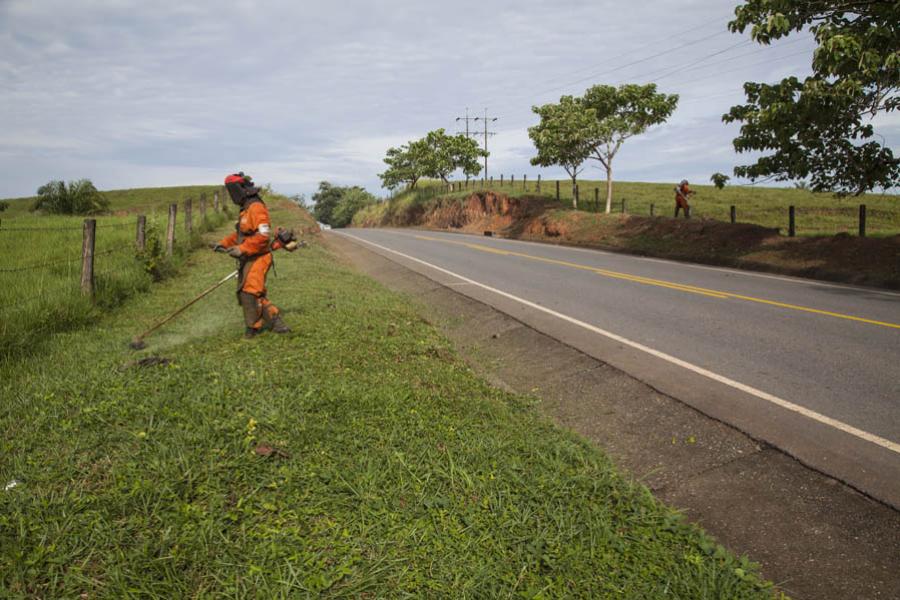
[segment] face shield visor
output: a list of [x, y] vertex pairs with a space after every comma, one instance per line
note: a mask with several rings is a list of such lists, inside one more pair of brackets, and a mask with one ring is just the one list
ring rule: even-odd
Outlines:
[[258, 195], [260, 189], [254, 186], [250, 176], [246, 176], [242, 171], [238, 173], [230, 175], [225, 178], [225, 186], [233, 202], [238, 206], [242, 206], [249, 197]]

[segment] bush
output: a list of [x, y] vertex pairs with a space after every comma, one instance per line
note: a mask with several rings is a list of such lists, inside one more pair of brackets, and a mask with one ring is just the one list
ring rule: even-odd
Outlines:
[[348, 226], [352, 221], [355, 214], [362, 209], [373, 204], [377, 203], [377, 199], [370, 193], [359, 187], [354, 187], [345, 189], [333, 212], [331, 226], [340, 228]]
[[730, 177], [720, 172], [716, 172], [711, 176], [710, 180], [714, 185], [717, 189], [722, 190], [730, 179]]
[[54, 214], [83, 215], [94, 214], [107, 210], [110, 202], [101, 195], [89, 179], [81, 179], [73, 182], [66, 183], [58, 180], [51, 181], [37, 189], [37, 198], [30, 211], [43, 211]]

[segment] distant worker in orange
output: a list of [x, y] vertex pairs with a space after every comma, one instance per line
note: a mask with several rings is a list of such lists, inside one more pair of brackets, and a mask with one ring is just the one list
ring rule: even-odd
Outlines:
[[293, 233], [280, 229], [274, 242], [270, 244], [271, 223], [268, 210], [260, 195], [260, 188], [253, 185], [252, 178], [242, 172], [225, 177], [225, 185], [233, 202], [241, 208], [235, 232], [220, 240], [214, 249], [220, 252], [226, 252], [239, 261], [238, 301], [243, 310], [246, 326], [245, 337], [252, 338], [268, 328], [277, 333], [290, 333], [290, 329], [282, 320], [277, 307], [267, 299], [266, 276], [273, 263], [272, 251], [283, 247], [289, 250], [296, 249], [297, 243], [293, 238]]
[[677, 218], [681, 209], [683, 209], [685, 218], [690, 218], [690, 207], [688, 201], [690, 196], [697, 193], [689, 188], [689, 183], [686, 179], [681, 181], [679, 185], [675, 187], [675, 200], [676, 204], [675, 209], [675, 218]]

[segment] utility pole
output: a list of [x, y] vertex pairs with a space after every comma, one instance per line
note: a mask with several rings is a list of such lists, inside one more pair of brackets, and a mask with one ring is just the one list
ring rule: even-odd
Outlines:
[[[465, 135], [467, 139], [471, 138], [470, 129], [469, 125], [470, 121], [475, 121], [478, 119], [469, 116], [469, 110], [467, 106], [466, 110], [465, 117], [457, 117], [455, 120], [456, 122], [463, 121], [465, 122], [465, 132], [459, 131], [456, 133]], [[469, 176], [466, 174], [466, 181], [469, 181]]]
[[465, 122], [465, 132], [459, 131], [456, 133], [460, 134], [464, 134], [467, 138], [471, 137], [470, 129], [469, 125], [470, 121], [474, 121], [478, 119], [477, 118], [469, 116], [469, 110], [467, 106], [466, 113], [464, 117], [457, 117], [455, 120], [457, 123], [461, 121]]
[[484, 160], [484, 177], [487, 181], [488, 173], [488, 159], [487, 155], [488, 151], [488, 137], [497, 134], [493, 132], [488, 131], [488, 124], [495, 122], [499, 119], [496, 117], [489, 117], [487, 108], [485, 108], [484, 117], [475, 117], [474, 122], [482, 121], [484, 125], [483, 133], [484, 139], [484, 149], [485, 153]]

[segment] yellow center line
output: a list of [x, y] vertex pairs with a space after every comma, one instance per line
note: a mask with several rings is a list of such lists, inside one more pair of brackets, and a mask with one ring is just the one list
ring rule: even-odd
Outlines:
[[512, 251], [496, 249], [478, 244], [451, 240], [421, 235], [414, 235], [419, 239], [459, 245], [483, 252], [516, 257], [592, 272], [602, 276], [691, 293], [702, 295], [719, 299], [735, 299], [820, 315], [896, 329], [900, 329], [900, 324], [874, 320], [856, 316], [749, 296], [723, 291], [699, 287], [691, 285], [655, 279], [575, 263]]

